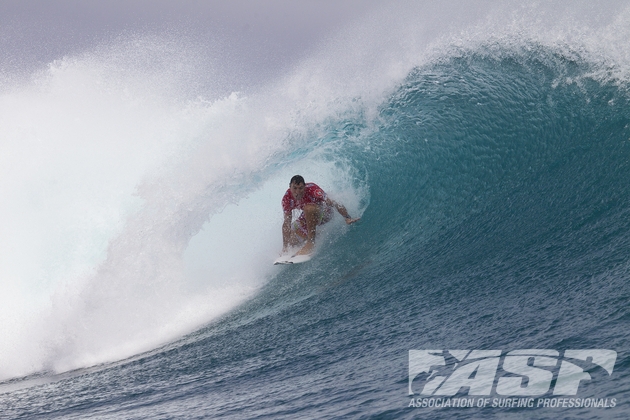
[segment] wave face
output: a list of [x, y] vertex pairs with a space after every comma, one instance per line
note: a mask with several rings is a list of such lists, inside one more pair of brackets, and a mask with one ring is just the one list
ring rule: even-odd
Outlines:
[[[40, 85], [2, 96], [6, 112], [20, 103], [43, 123], [30, 133], [17, 123], [5, 128], [36, 146], [39, 139], [68, 151], [73, 160], [56, 151], [54, 160], [43, 159], [48, 146], [35, 147], [43, 165], [16, 169], [27, 196], [9, 211], [30, 210], [15, 221], [36, 221], [22, 238], [26, 244], [40, 238], [31, 263], [5, 261], [6, 289], [3, 320], [19, 319], [15, 327], [3, 326], [3, 354], [0, 417], [198, 418], [369, 417], [529, 418], [528, 409], [410, 409], [406, 385], [409, 349], [613, 349], [620, 355], [610, 378], [591, 370], [594, 381], [581, 397], [616, 397], [617, 408], [537, 409], [536, 418], [627, 416], [630, 377], [627, 357], [630, 233], [630, 98], [624, 62], [597, 56], [585, 41], [580, 48], [546, 42], [517, 33], [498, 39], [484, 34], [467, 43], [448, 39], [401, 72], [342, 90], [338, 96], [304, 94], [295, 84], [306, 79], [300, 71], [249, 97], [235, 94], [217, 101], [154, 101], [174, 94], [154, 91], [145, 67], [123, 75], [102, 77], [103, 62], [91, 56], [54, 64]], [[338, 218], [321, 231], [317, 255], [309, 264], [278, 268], [269, 263], [280, 248], [280, 200], [290, 176], [298, 172], [321, 186], [363, 220], [348, 228]], [[103, 151], [87, 145], [77, 165], [79, 138], [96, 123], [106, 135]], [[67, 110], [81, 105], [86, 114], [53, 119], [60, 104]], [[146, 128], [135, 133], [136, 123], [113, 129], [108, 122], [125, 120], [118, 110]], [[85, 87], [67, 93], [79, 74]], [[19, 183], [6, 182], [4, 188], [12, 194]], [[27, 153], [25, 146], [13, 145], [13, 154]], [[89, 178], [81, 177], [83, 164], [92, 168]], [[317, 55], [304, 66], [327, 61]], [[57, 221], [63, 234], [46, 227]]]

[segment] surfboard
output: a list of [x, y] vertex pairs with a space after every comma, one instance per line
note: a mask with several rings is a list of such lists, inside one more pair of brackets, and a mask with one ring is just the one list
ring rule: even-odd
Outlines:
[[274, 261], [274, 265], [281, 265], [296, 264], [303, 263], [308, 261], [312, 258], [312, 254], [308, 255], [298, 255], [292, 256], [288, 255], [282, 256], [278, 258]]

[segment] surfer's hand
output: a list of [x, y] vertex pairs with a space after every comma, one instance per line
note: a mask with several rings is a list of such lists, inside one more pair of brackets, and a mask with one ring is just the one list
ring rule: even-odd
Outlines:
[[345, 222], [349, 225], [354, 223], [360, 220], [360, 218], [345, 218]]

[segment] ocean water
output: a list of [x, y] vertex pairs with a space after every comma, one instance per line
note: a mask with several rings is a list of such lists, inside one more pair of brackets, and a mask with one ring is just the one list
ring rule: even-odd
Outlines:
[[[630, 3], [611, 2], [599, 7], [577, 2], [503, 6], [483, 3], [400, 3], [351, 22], [290, 69], [250, 90], [203, 96], [195, 77], [202, 72], [191, 40], [174, 34], [122, 36], [89, 52], [60, 58], [25, 78], [4, 74], [0, 95], [1, 246], [0, 269], [0, 418], [134, 419], [187, 418], [627, 418], [630, 414], [630, 43]], [[338, 217], [320, 231], [316, 257], [303, 265], [275, 267], [271, 263], [281, 249], [281, 199], [291, 176], [298, 173], [317, 183], [362, 220], [349, 227]], [[472, 390], [483, 369], [470, 370], [458, 391], [448, 396], [421, 394], [428, 375], [410, 376], [411, 350], [432, 350], [446, 356], [448, 375], [460, 368], [456, 350], [499, 350], [497, 376], [487, 393]], [[574, 395], [553, 394], [567, 350], [616, 351], [612, 373], [594, 358], [577, 363], [583, 376]], [[508, 352], [524, 349], [556, 350], [551, 366], [538, 356], [528, 359], [529, 375], [509, 374]], [[497, 383], [508, 377], [523, 378], [521, 393], [505, 394]], [[487, 407], [444, 407], [457, 399], [490, 399]], [[526, 394], [542, 370], [554, 379], [538, 393]], [[533, 398], [533, 407], [504, 407], [506, 398]], [[563, 407], [557, 398], [601, 401]], [[416, 400], [432, 400], [441, 406], [414, 407]]]

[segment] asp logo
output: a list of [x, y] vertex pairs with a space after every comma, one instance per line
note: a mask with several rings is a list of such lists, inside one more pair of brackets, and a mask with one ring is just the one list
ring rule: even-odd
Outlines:
[[494, 390], [497, 394], [507, 396], [540, 396], [550, 391], [554, 377], [553, 395], [560, 396], [576, 395], [582, 381], [592, 380], [590, 372], [599, 367], [611, 376], [617, 356], [616, 351], [603, 349], [573, 350], [565, 350], [561, 358], [559, 351], [547, 349], [527, 349], [509, 351], [502, 357], [502, 350], [409, 350], [409, 376], [408, 381], [409, 395], [414, 395], [414, 380], [416, 380], [416, 392], [419, 388], [421, 396], [453, 396], [467, 390], [467, 395], [489, 396]]

